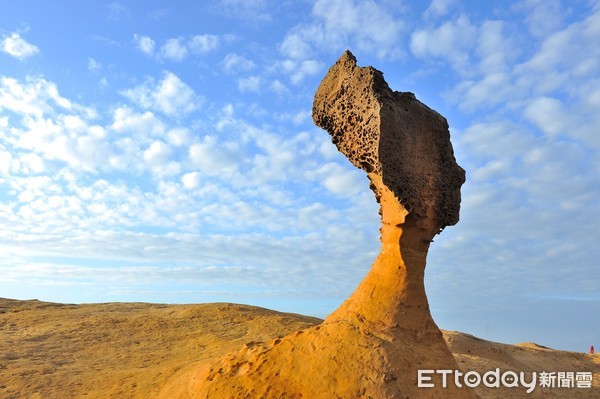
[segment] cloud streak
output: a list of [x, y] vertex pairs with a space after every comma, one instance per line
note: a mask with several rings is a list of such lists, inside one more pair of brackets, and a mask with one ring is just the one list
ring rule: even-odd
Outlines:
[[190, 113], [198, 108], [200, 100], [198, 96], [190, 86], [185, 83], [177, 76], [171, 72], [165, 71], [162, 78], [158, 82], [150, 78], [142, 85], [129, 89], [123, 90], [121, 94], [143, 108], [148, 110], [157, 111], [169, 116], [173, 116]]
[[39, 48], [23, 39], [18, 32], [14, 32], [9, 35], [5, 35], [0, 43], [0, 50], [7, 54], [20, 60], [24, 60], [33, 56], [39, 53]]

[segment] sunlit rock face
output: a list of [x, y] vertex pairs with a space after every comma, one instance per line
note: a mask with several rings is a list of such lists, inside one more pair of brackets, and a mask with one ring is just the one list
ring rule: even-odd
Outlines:
[[370, 271], [353, 294], [319, 326], [300, 331], [262, 345], [252, 345], [209, 364], [195, 373], [186, 389], [187, 397], [222, 398], [477, 398], [474, 393], [449, 381], [445, 388], [438, 382], [434, 388], [419, 387], [417, 383], [418, 369], [457, 370], [457, 365], [430, 313], [424, 287], [424, 273], [428, 248], [434, 236], [447, 226], [458, 223], [460, 203], [460, 188], [465, 180], [465, 171], [455, 162], [446, 119], [418, 101], [413, 94], [391, 91], [381, 72], [371, 67], [358, 67], [354, 56], [348, 50], [329, 70], [316, 92], [313, 107], [313, 121], [331, 135], [333, 143], [356, 166], [366, 172], [380, 207], [382, 248]]
[[316, 92], [313, 108], [313, 119], [317, 125], [328, 131], [338, 149], [357, 167], [381, 177], [384, 183], [399, 200], [403, 207], [410, 212], [411, 216], [423, 219], [434, 219], [434, 235], [440, 228], [458, 223], [460, 203], [460, 188], [465, 181], [465, 172], [455, 161], [446, 119], [416, 99], [413, 93], [392, 91], [384, 80], [382, 72], [370, 67], [358, 67], [354, 56], [347, 50], [338, 61], [332, 66]]

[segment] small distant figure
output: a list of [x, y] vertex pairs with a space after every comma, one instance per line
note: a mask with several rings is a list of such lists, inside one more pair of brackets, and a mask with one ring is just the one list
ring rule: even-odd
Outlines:
[[595, 352], [593, 344], [590, 348], [589, 354], [592, 355], [594, 355]]

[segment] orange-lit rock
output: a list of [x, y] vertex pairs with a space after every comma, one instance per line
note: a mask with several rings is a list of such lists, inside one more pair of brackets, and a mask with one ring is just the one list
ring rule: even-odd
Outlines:
[[460, 188], [465, 180], [465, 172], [455, 162], [446, 119], [417, 100], [413, 94], [391, 91], [381, 73], [372, 67], [360, 68], [351, 52], [346, 52], [330, 69], [318, 88], [313, 105], [313, 118], [316, 124], [328, 131], [337, 147], [353, 164], [367, 173], [377, 200], [380, 204], [382, 248], [369, 273], [351, 296], [320, 325], [277, 339], [263, 346], [252, 346], [222, 358], [198, 370], [192, 383], [186, 386], [186, 396], [204, 398], [476, 398], [474, 392], [453, 386], [430, 388], [417, 388], [417, 370], [422, 369], [459, 369], [430, 313], [424, 287], [424, 274], [427, 252], [433, 237], [445, 227], [459, 222]]

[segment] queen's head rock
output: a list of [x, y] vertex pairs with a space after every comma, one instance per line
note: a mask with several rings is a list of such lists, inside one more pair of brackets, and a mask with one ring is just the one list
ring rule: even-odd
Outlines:
[[434, 236], [447, 226], [458, 223], [460, 204], [460, 189], [465, 180], [465, 173], [455, 160], [446, 119], [416, 99], [413, 93], [392, 91], [385, 81], [381, 72], [372, 67], [358, 67], [354, 56], [347, 50], [330, 69], [317, 90], [313, 105], [313, 118], [316, 124], [326, 130], [339, 150], [356, 166], [366, 171], [377, 201], [380, 205], [382, 250], [371, 271], [355, 292], [328, 320], [339, 318], [360, 319], [377, 329], [388, 330], [398, 325], [418, 331], [427, 331], [433, 323], [430, 317], [423, 284], [426, 254]]
[[[427, 221], [427, 228], [434, 234], [446, 226], [456, 224], [459, 218], [460, 198], [460, 188], [465, 181], [465, 172], [455, 161], [446, 119], [416, 99], [415, 95], [409, 92], [395, 92], [390, 89], [381, 72], [371, 67], [357, 67], [356, 58], [347, 50], [338, 61], [332, 66], [316, 92], [313, 107], [313, 118], [316, 124], [328, 132], [337, 148], [357, 167], [382, 179], [382, 183], [390, 190], [409, 214], [411, 219]], [[376, 190], [377, 199], [381, 194]]]
[[456, 163], [445, 118], [416, 99], [413, 94], [392, 91], [379, 71], [371, 67], [358, 67], [354, 56], [347, 50], [329, 70], [316, 92], [313, 107], [313, 121], [331, 135], [333, 142], [352, 164], [366, 172], [380, 207], [381, 223], [381, 251], [367, 275], [352, 295], [319, 326], [309, 328], [261, 345], [252, 345], [198, 368], [185, 382], [182, 397], [217, 398], [477, 398], [473, 392], [450, 381], [442, 388], [441, 379], [431, 388], [418, 387], [418, 370], [458, 370], [458, 366], [430, 314], [424, 286], [424, 274], [428, 249], [435, 235], [447, 226], [456, 224], [459, 218], [460, 188], [465, 180], [465, 171]]

